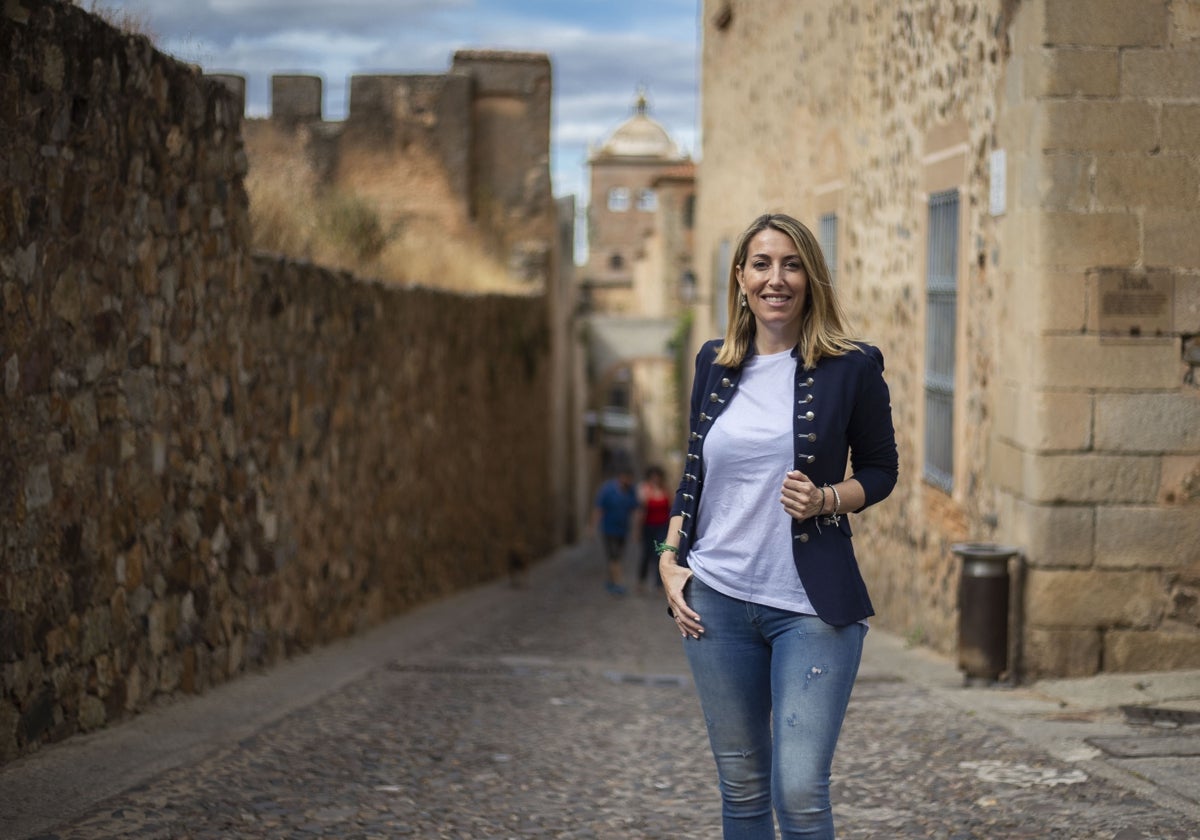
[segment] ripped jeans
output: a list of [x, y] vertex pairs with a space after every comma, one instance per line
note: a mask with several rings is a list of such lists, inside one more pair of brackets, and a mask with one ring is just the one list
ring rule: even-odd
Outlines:
[[840, 628], [826, 624], [820, 618], [738, 600], [717, 592], [694, 577], [688, 583], [687, 601], [700, 616], [705, 632], [700, 639], [685, 638], [684, 646], [697, 688], [719, 774], [724, 840], [774, 840], [773, 810], [779, 822], [782, 838], [835, 838], [829, 791], [830, 770], [836, 745], [860, 661], [866, 626], [858, 623]]

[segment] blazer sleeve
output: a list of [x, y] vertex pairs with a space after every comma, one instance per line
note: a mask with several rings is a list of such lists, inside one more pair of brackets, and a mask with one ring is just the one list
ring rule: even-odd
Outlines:
[[898, 477], [898, 457], [891, 408], [890, 391], [883, 376], [884, 366], [883, 355], [878, 348], [868, 345], [863, 348], [866, 356], [848, 429], [852, 475], [864, 488], [866, 501], [859, 511], [884, 499], [892, 492]]

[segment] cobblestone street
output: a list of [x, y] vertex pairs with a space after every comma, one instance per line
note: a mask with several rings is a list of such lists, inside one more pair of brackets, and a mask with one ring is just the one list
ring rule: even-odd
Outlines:
[[[0, 836], [72, 840], [91, 838], [713, 838], [721, 836], [715, 773], [678, 638], [658, 596], [614, 597], [603, 592], [600, 555], [589, 546], [570, 550], [534, 568], [525, 587], [492, 586], [480, 597], [443, 604], [444, 631], [422, 646], [397, 645], [394, 656], [249, 734], [209, 747], [202, 757], [154, 774], [78, 813], [62, 813], [67, 822], [32, 834], [0, 830]], [[1164, 807], [1153, 798], [1093, 770], [1097, 763], [1064, 761], [899, 673], [893, 656], [871, 655], [884, 635], [874, 630], [843, 734], [834, 780], [835, 809], [841, 838], [1030, 838], [1183, 839], [1200, 837], [1194, 815]], [[16, 774], [44, 757], [36, 755], [0, 772], [0, 800], [13, 794]]]

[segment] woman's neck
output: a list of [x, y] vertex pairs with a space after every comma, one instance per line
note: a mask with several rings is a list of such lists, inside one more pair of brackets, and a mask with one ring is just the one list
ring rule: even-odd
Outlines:
[[755, 331], [754, 342], [757, 355], [770, 355], [791, 350], [797, 346], [799, 339], [799, 329], [775, 330], [763, 329], [761, 323]]

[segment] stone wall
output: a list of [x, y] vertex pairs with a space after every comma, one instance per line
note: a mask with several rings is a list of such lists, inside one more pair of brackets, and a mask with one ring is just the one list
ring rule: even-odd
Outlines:
[[156, 52], [144, 38], [124, 36], [69, 4], [11, 0], [0, 17], [0, 364], [3, 371], [0, 435], [0, 761], [126, 716], [179, 692], [196, 692], [322, 642], [362, 629], [413, 604], [498, 575], [550, 549], [548, 481], [549, 332], [544, 297], [464, 296], [365, 282], [310, 265], [249, 253], [239, 106], [224, 86]]
[[[459, 50], [446, 74], [369, 74], [350, 77], [347, 119], [334, 122], [322, 120], [323, 81], [312, 75], [275, 75], [271, 79], [272, 111], [269, 118], [247, 120], [243, 128], [249, 160], [284, 157], [299, 168], [310, 170], [319, 189], [339, 190], [364, 200], [378, 213], [385, 232], [414, 231], [420, 238], [446, 231], [458, 239], [478, 235], [486, 253], [503, 268], [514, 285], [530, 290], [554, 289], [548, 278], [556, 263], [557, 221], [550, 177], [550, 111], [553, 73], [546, 54], [490, 50]], [[222, 83], [244, 104], [245, 78], [217, 73], [212, 77]]]
[[[729, 270], [718, 258], [731, 250], [738, 234], [759, 213], [776, 210], [794, 214], [815, 230], [821, 212], [836, 212], [840, 221], [837, 288], [857, 332], [883, 350], [902, 469], [892, 497], [855, 518], [856, 545], [881, 626], [949, 653], [955, 646], [957, 568], [948, 546], [956, 540], [991, 536], [974, 528], [995, 504], [980, 476], [986, 465], [977, 458], [966, 464], [961, 486], [974, 489], [955, 500], [923, 483], [921, 471], [923, 370], [924, 227], [925, 155], [953, 149], [963, 182], [986, 148], [994, 114], [994, 90], [1001, 76], [996, 14], [987, 3], [842, 2], [838, 0], [797, 4], [786, 20], [757, 3], [708, 1], [703, 8], [702, 127], [704, 147], [698, 180], [696, 262], [701, 288], [696, 340], [716, 334], [716, 309], [726, 303], [712, 291]], [[988, 363], [985, 352], [962, 379], [963, 403], [969, 407], [970, 452], [986, 452], [986, 378], [973, 372]], [[963, 241], [973, 244], [964, 285], [985, 291], [989, 282], [972, 257], [984, 220], [976, 216], [964, 221]], [[963, 207], [985, 200], [985, 184], [967, 184]], [[772, 90], [769, 109], [754, 101], [758, 90]], [[986, 328], [990, 320], [984, 307], [977, 320]]]
[[[708, 0], [703, 7], [702, 93], [704, 150], [698, 181], [696, 265], [701, 276], [696, 341], [717, 333], [717, 290], [727, 269], [717, 258], [754, 216], [769, 209], [794, 213], [815, 228], [825, 212], [838, 216], [837, 286], [858, 331], [885, 352], [901, 459], [901, 479], [892, 498], [856, 519], [856, 541], [882, 626], [948, 653], [956, 647], [958, 564], [949, 547], [960, 540], [995, 540], [1020, 547], [1029, 574], [1011, 625], [1019, 652], [1010, 663], [1027, 676], [1200, 666], [1200, 498], [1195, 489], [1200, 456], [1196, 336], [1200, 329], [1196, 207], [1200, 205], [1199, 52], [1196, 4], [1185, 0], [811, 0], [783, 11], [747, 0]], [[959, 197], [953, 487], [947, 492], [923, 479], [928, 195], [953, 188]], [[1172, 316], [1161, 333], [1103, 335], [1097, 312], [1101, 285], [1115, 276], [1135, 283], [1169, 281]], [[990, 165], [996, 150], [1007, 153], [1001, 171]], [[1005, 204], [993, 213], [993, 185]]]
[[1068, 675], [1200, 666], [1200, 284], [1200, 6], [1188, 0], [1066, 2], [1026, 0], [1008, 30], [1012, 51], [1001, 98], [995, 142], [1010, 153], [1009, 212], [998, 221], [996, 237], [1007, 246], [998, 275], [1001, 331], [994, 363], [994, 428], [988, 478], [999, 491], [999, 514], [1026, 551], [1029, 568], [1024, 604], [1023, 656], [1030, 672]]

